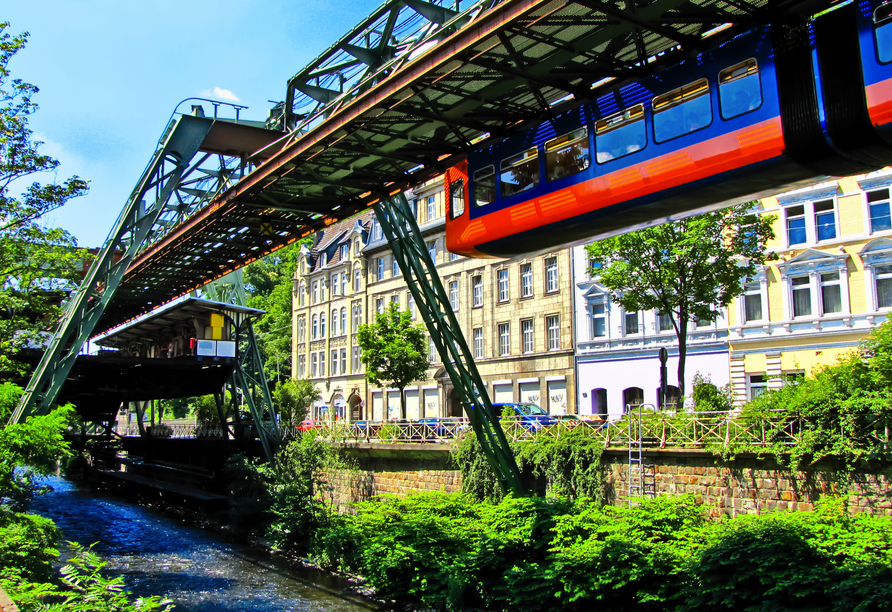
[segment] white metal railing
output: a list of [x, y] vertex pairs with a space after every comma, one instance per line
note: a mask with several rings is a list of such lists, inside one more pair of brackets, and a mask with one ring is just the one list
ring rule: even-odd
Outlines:
[[[688, 448], [784, 445], [789, 446], [797, 444], [804, 430], [802, 421], [781, 411], [760, 417], [745, 417], [735, 412], [685, 412], [658, 411], [641, 415], [640, 435], [643, 446], [653, 448]], [[417, 420], [362, 421], [352, 423], [341, 421], [304, 421], [297, 425], [279, 425], [281, 441], [295, 439], [308, 432], [314, 432], [330, 440], [350, 442], [425, 444], [447, 442], [471, 430], [468, 418], [432, 418]], [[502, 419], [501, 424], [508, 439], [515, 442], [534, 439], [534, 435], [558, 437], [578, 428], [610, 447], [628, 447], [630, 424], [629, 418], [607, 421], [557, 417], [540, 420], [528, 418]], [[232, 438], [232, 433], [223, 431], [219, 425], [206, 425], [187, 423], [162, 423], [146, 427], [150, 436], [170, 438]], [[885, 424], [879, 424], [869, 436], [877, 443], [889, 443], [889, 433]], [[123, 436], [139, 436], [136, 423], [129, 423], [116, 431]], [[229, 425], [233, 428], [241, 427], [244, 437], [256, 436], [253, 424]]]

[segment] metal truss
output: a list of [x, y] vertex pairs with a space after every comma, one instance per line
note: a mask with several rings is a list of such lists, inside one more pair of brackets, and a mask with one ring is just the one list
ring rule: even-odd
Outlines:
[[513, 454], [470, 351], [458, 323], [409, 203], [402, 192], [375, 203], [375, 213], [435, 345], [485, 454], [492, 467], [503, 490], [522, 496], [525, 492]]

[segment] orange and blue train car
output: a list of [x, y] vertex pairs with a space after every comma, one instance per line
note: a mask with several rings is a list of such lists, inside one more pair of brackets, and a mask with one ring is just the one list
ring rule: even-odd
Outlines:
[[892, 60], [885, 63], [876, 52], [888, 34], [892, 59], [892, 17], [888, 33], [875, 18], [888, 5], [867, 2], [867, 7], [850, 3], [835, 11], [796, 23], [758, 27], [652, 75], [613, 84], [608, 92], [578, 103], [550, 119], [473, 150], [464, 162], [447, 171], [447, 249], [470, 257], [508, 257], [609, 236], [710, 209], [751, 200], [837, 176], [868, 172], [892, 164], [892, 90], [887, 82], [892, 76]]

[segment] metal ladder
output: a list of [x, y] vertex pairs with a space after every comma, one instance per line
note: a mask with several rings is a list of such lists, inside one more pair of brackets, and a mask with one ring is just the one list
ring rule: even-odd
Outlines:
[[656, 465], [652, 463], [646, 463], [643, 451], [643, 421], [642, 416], [645, 408], [651, 411], [655, 410], [654, 406], [649, 404], [640, 404], [636, 405], [627, 405], [626, 411], [629, 416], [628, 445], [628, 489], [627, 493], [630, 506], [635, 504], [635, 498], [647, 496], [656, 497]]

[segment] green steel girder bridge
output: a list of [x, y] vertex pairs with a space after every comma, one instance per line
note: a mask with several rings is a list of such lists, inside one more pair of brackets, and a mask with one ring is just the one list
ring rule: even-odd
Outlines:
[[521, 124], [555, 115], [574, 100], [617, 91], [626, 79], [646, 75], [720, 43], [753, 25], [801, 18], [827, 7], [827, 0], [575, 0], [389, 0], [288, 82], [285, 101], [276, 105], [265, 125], [242, 120], [241, 108], [214, 102], [213, 116], [206, 116], [200, 104], [176, 109], [147, 168], [127, 202], [83, 285], [70, 301], [63, 318], [12, 419], [48, 412], [87, 339], [127, 322], [320, 229], [370, 207], [374, 207], [441, 356], [504, 488], [522, 491], [517, 470], [485, 390], [402, 192], [434, 177], [463, 158], [472, 147], [502, 137]]

